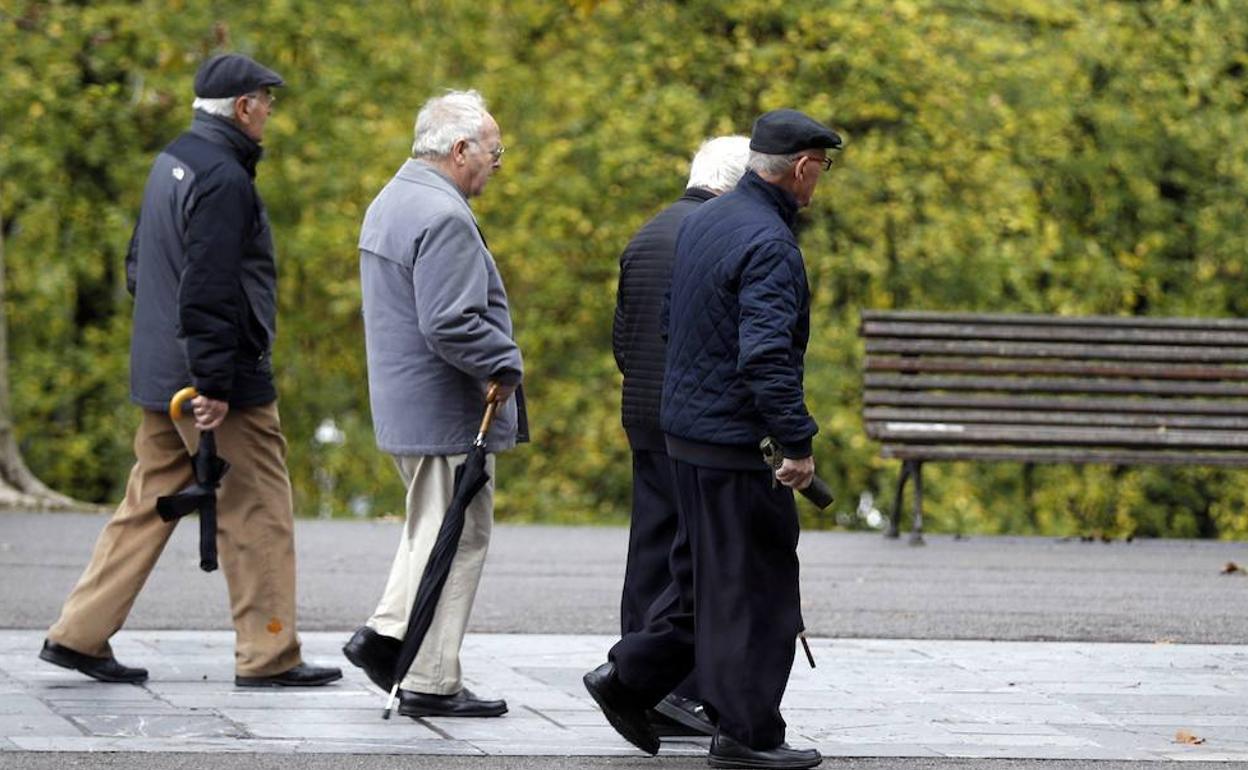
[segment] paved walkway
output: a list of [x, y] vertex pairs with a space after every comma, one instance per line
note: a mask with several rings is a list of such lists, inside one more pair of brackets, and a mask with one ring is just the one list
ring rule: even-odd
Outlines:
[[[338, 654], [347, 632], [303, 634], [307, 659], [340, 662], [347, 674], [340, 684], [309, 691], [235, 689], [232, 683], [232, 632], [124, 631], [113, 642], [119, 660], [149, 667], [153, 678], [144, 686], [99, 684], [37, 660], [42, 631], [0, 631], [0, 759], [10, 751], [69, 751], [420, 754], [484, 756], [641, 756], [609, 728], [580, 684], [581, 674], [601, 661], [611, 640], [607, 636], [481, 634], [468, 636], [463, 655], [471, 686], [483, 695], [507, 697], [511, 713], [496, 720], [379, 718], [385, 698]], [[791, 743], [839, 756], [1248, 761], [1248, 646], [884, 640], [813, 640], [819, 668], [810, 670], [799, 655], [784, 705]], [[664, 741], [664, 755], [704, 755], [706, 739]]]

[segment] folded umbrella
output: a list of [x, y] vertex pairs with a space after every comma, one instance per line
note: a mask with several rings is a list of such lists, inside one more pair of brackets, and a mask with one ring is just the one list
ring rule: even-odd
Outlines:
[[[216, 540], [217, 530], [216, 505], [216, 492], [221, 479], [230, 467], [228, 462], [217, 455], [214, 431], [201, 431], [197, 451], [191, 456], [195, 482], [173, 495], [159, 497], [156, 504], [158, 515], [166, 522], [174, 521], [195, 511], [199, 511], [200, 549], [200, 568], [207, 573], [218, 569]], [[169, 413], [174, 420], [181, 419], [183, 403], [197, 396], [195, 388], [189, 387], [181, 390], [171, 399]]]
[[463, 464], [455, 470], [454, 491], [433, 546], [410, 611], [408, 624], [401, 644], [394, 671], [394, 684], [389, 694], [382, 719], [389, 719], [401, 682], [405, 678], [419, 651], [429, 628], [459, 544], [465, 522], [466, 509], [476, 495], [490, 480], [485, 468], [487, 451], [485, 438], [499, 403], [494, 400], [495, 391], [492, 385], [487, 397], [488, 401], [478, 434]]

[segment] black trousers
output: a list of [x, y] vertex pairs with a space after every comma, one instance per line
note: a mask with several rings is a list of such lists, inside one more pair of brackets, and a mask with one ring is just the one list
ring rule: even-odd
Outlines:
[[692, 557], [690, 570], [674, 574], [676, 584], [657, 601], [644, 629], [626, 634], [609, 652], [621, 681], [646, 706], [657, 702], [693, 671], [700, 696], [717, 715], [721, 731], [752, 748], [765, 751], [784, 742], [785, 723], [778, 710], [794, 660], [796, 637], [802, 627], [796, 550], [799, 528], [793, 494], [787, 487], [773, 488], [770, 471], [737, 471], [699, 467], [673, 459], [681, 526], [687, 536]]
[[[663, 612], [671, 600], [679, 595], [674, 575], [682, 573], [692, 578], [692, 558], [686, 532], [679, 524], [676, 486], [670, 459], [664, 451], [633, 450], [633, 495], [628, 552], [621, 601], [621, 634], [626, 635], [643, 629], [654, 612]], [[700, 701], [694, 677], [690, 676], [672, 690], [678, 695]]]

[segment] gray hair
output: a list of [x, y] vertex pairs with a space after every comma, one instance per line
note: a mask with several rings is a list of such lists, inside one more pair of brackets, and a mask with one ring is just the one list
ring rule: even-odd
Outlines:
[[231, 119], [234, 119], [234, 105], [238, 96], [233, 97], [217, 98], [195, 98], [192, 106], [194, 110], [198, 110], [208, 114]]
[[781, 176], [788, 172], [805, 153], [801, 152], [782, 155], [778, 155], [761, 153], [751, 150], [747, 165], [749, 169], [763, 176]]
[[421, 108], [415, 122], [412, 156], [419, 158], [444, 158], [450, 154], [456, 142], [462, 139], [474, 139], [479, 137], [487, 115], [486, 103], [477, 90], [459, 91], [450, 90], [443, 95], [429, 99]]
[[746, 170], [746, 164], [750, 154], [748, 137], [736, 135], [712, 138], [706, 141], [700, 146], [692, 161], [687, 187], [697, 187], [706, 189], [718, 195], [728, 191], [734, 187]]

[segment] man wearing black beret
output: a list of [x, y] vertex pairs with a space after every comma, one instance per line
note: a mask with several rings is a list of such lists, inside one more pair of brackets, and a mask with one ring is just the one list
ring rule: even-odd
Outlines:
[[[135, 298], [131, 353], [131, 399], [144, 410], [135, 441], [136, 458], [122, 503], [100, 535], [91, 560], [47, 636], [40, 658], [102, 681], [141, 683], [148, 671], [115, 660], [108, 641], [120, 627], [176, 525], [162, 521], [156, 510], [157, 497], [177, 493], [195, 480], [188, 452], [196, 446], [200, 431], [213, 430], [220, 454], [232, 464], [218, 491], [217, 541], [236, 632], [236, 686], [318, 686], [341, 678], [340, 669], [303, 664], [295, 620], [295, 578], [292, 501], [270, 357], [276, 326], [276, 262], [267, 216], [253, 180], [274, 98], [270, 90], [284, 84], [277, 74], [244, 55], [226, 53], [204, 62], [194, 79], [193, 125], [158, 155], [148, 177], [140, 213], [126, 259], [128, 289]], [[188, 385], [197, 389], [192, 418], [173, 421], [167, 411], [171, 396]]]
[[[646, 628], [626, 635], [610, 650], [609, 661], [585, 676], [585, 684], [613, 726], [628, 740], [653, 755], [660, 747], [644, 713], [692, 671], [708, 711], [719, 718], [708, 761], [714, 767], [810, 768], [822, 761], [818, 750], [789, 748], [779, 707], [793, 662], [797, 635], [802, 631], [796, 550], [799, 526], [793, 491], [809, 485], [815, 472], [811, 440], [818, 429], [803, 401], [804, 354], [809, 337], [809, 294], [803, 258], [792, 229], [797, 211], [810, 203], [820, 177], [832, 167], [829, 151], [841, 148], [841, 138], [830, 129], [796, 110], [766, 112], [754, 122], [748, 170], [732, 192], [703, 204], [685, 219], [677, 241], [667, 320], [668, 343], [660, 419], [677, 489], [679, 524], [692, 550], [692, 569], [675, 575], [677, 586], [665, 607], [654, 606]], [[764, 463], [758, 447], [766, 436], [778, 441], [785, 459], [775, 472]]]

